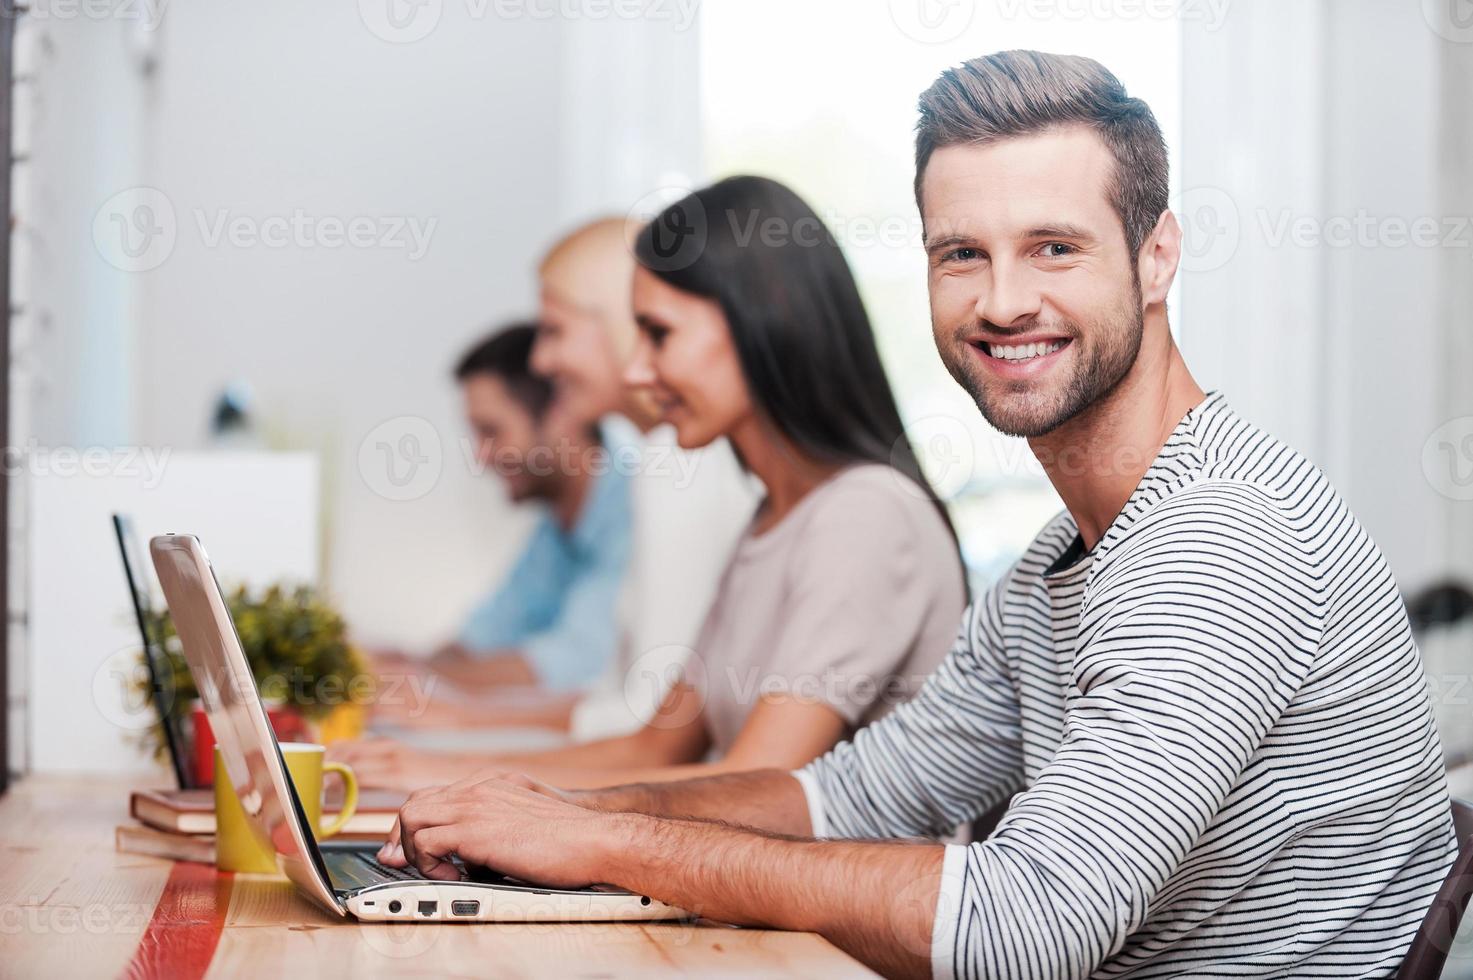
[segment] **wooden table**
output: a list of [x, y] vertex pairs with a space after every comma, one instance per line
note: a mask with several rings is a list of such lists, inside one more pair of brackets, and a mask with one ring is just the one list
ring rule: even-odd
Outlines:
[[116, 853], [113, 828], [125, 821], [129, 783], [114, 778], [32, 777], [12, 787], [0, 804], [0, 977], [184, 977], [407, 976], [588, 977], [750, 976], [871, 977], [875, 975], [816, 935], [733, 928], [709, 923], [596, 924], [360, 924], [331, 917], [300, 897], [282, 877], [220, 874], [211, 867]]

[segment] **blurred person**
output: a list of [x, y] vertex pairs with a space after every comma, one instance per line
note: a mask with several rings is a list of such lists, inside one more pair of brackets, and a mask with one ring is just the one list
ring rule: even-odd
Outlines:
[[[887, 977], [1390, 977], [1397, 972], [1458, 852], [1443, 756], [1423, 666], [1393, 574], [1382, 554], [1320, 469], [1198, 386], [1174, 340], [1166, 302], [1182, 256], [1182, 231], [1169, 207], [1168, 152], [1151, 109], [1094, 60], [1029, 51], [1006, 51], [950, 68], [921, 96], [914, 185], [921, 214], [934, 341], [953, 377], [998, 430], [1026, 438], [1065, 504], [1006, 575], [969, 608], [946, 659], [918, 695], [809, 766], [577, 792], [494, 771], [412, 795], [379, 859], [439, 880], [460, 875], [449, 857], [550, 886], [608, 883], [730, 923], [817, 932]], [[1009, 808], [988, 839], [963, 846], [918, 842], [1006, 801]], [[683, 390], [680, 412], [705, 413]]]
[[641, 334], [625, 376], [673, 427], [680, 447], [692, 449], [727, 440], [766, 492], [725, 569], [690, 660], [651, 720], [635, 733], [517, 757], [423, 752], [383, 742], [349, 758], [363, 781], [402, 789], [461, 776], [482, 764], [511, 766], [572, 787], [806, 764], [913, 693], [943, 655], [965, 601], [964, 570], [945, 511], [929, 488], [908, 443], [855, 282], [838, 245], [808, 205], [783, 185], [760, 177], [727, 179], [673, 206], [778, 223], [793, 234], [780, 241], [746, 240], [730, 224], [713, 222], [703, 249], [680, 269], [666, 270], [654, 238], [663, 214], [638, 238], [631, 300]]
[[604, 217], [571, 230], [551, 246], [539, 262], [539, 330], [532, 356], [533, 369], [553, 380], [561, 410], [576, 420], [597, 420], [600, 427], [638, 450], [638, 462], [629, 473], [633, 527], [630, 567], [621, 601], [619, 648], [612, 664], [573, 708], [569, 723], [573, 739], [583, 741], [639, 731], [657, 711], [693, 647], [725, 566], [756, 505], [758, 492], [723, 439], [701, 448], [681, 447], [644, 390], [626, 385], [622, 376], [639, 338], [631, 303], [631, 286], [636, 266], [631, 240], [639, 225], [625, 218]]
[[[628, 481], [591, 425], [570, 423], [556, 410], [553, 385], [530, 370], [530, 357], [536, 334], [535, 324], [514, 324], [481, 341], [464, 355], [453, 372], [464, 396], [466, 417], [475, 436], [475, 460], [501, 479], [513, 503], [539, 506], [540, 514], [522, 553], [497, 587], [471, 612], [456, 640], [437, 651], [421, 665], [469, 693], [530, 686], [553, 696], [536, 702], [538, 715], [568, 711], [576, 692], [602, 671], [613, 657], [616, 604], [628, 563], [630, 524]], [[439, 699], [426, 712], [416, 703], [414, 717], [384, 704], [378, 717], [421, 724], [475, 723], [517, 716], [518, 703], [503, 701], [498, 712], [486, 712], [484, 701]], [[411, 665], [405, 657], [379, 658], [380, 670], [393, 671]]]

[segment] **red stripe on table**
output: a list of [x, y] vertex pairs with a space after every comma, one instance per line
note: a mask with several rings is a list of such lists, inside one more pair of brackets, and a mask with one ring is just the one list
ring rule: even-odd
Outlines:
[[182, 980], [199, 980], [208, 969], [222, 932], [231, 894], [232, 874], [217, 871], [211, 866], [188, 862], [175, 862], [153, 914], [131, 962], [122, 975], [127, 980], [152, 980], [156, 978], [178, 978]]

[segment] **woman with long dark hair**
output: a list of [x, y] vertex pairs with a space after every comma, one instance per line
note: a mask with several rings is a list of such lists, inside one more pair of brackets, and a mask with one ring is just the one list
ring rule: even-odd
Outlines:
[[[672, 203], [636, 236], [633, 304], [642, 335], [625, 380], [650, 395], [687, 449], [727, 438], [766, 495], [732, 556], [696, 646], [652, 721], [635, 734], [545, 752], [495, 757], [438, 756], [392, 767], [415, 784], [464, 776], [473, 764], [512, 767], [565, 788], [679, 778], [697, 774], [773, 767], [797, 769], [916, 691], [949, 648], [965, 601], [964, 576], [952, 530], [908, 443], [856, 285], [837, 243], [817, 215], [793, 191], [769, 179], [737, 176]], [[354, 759], [362, 778], [374, 779], [370, 759]], [[690, 547], [702, 547], [699, 528], [691, 530]]]

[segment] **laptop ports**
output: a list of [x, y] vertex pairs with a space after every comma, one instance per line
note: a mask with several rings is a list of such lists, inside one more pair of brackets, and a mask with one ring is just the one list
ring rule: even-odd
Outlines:
[[433, 916], [437, 914], [438, 905], [438, 901], [419, 901], [417, 907], [419, 916]]
[[453, 916], [474, 916], [478, 914], [480, 904], [478, 900], [456, 900], [452, 902], [451, 909]]

